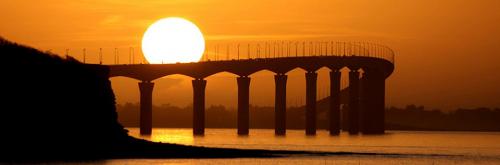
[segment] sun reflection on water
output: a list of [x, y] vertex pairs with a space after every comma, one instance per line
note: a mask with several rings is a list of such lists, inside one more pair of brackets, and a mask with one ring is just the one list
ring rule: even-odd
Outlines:
[[152, 134], [153, 135], [140, 135], [139, 133], [139, 129], [137, 128], [127, 128], [129, 131], [129, 135], [139, 138], [156, 142], [161, 142], [190, 145], [194, 145], [194, 139], [191, 130], [187, 129], [153, 129]]

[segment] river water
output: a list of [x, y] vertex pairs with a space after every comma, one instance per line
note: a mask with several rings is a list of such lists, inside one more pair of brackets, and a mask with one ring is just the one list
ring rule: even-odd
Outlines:
[[255, 158], [233, 159], [134, 159], [108, 160], [98, 163], [109, 164], [234, 164], [335, 164], [500, 164], [500, 133], [474, 132], [437, 132], [403, 131], [389, 131], [384, 135], [351, 135], [344, 133], [338, 136], [330, 136], [326, 130], [318, 130], [317, 136], [306, 136], [304, 130], [287, 130], [286, 136], [274, 136], [274, 130], [268, 129], [252, 129], [249, 136], [238, 136], [235, 129], [206, 129], [206, 135], [201, 137], [192, 135], [191, 129], [155, 128], [151, 136], [139, 136], [138, 128], [128, 128], [130, 135], [140, 138], [160, 142], [173, 143], [198, 146], [253, 149], [292, 150], [344, 152], [367, 153], [381, 153], [402, 154], [404, 155], [379, 155], [375, 156], [359, 155], [309, 156], [301, 156], [282, 158]]

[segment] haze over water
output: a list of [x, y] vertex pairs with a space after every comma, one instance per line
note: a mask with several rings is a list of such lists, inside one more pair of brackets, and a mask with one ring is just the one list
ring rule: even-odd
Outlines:
[[403, 155], [382, 155], [378, 156], [346, 155], [315, 157], [261, 158], [227, 159], [151, 159], [129, 160], [108, 160], [105, 164], [122, 164], [126, 163], [137, 164], [273, 164], [277, 163], [290, 164], [478, 164], [500, 164], [500, 133], [472, 132], [432, 132], [410, 131], [390, 131], [385, 135], [364, 135], [354, 136], [343, 133], [339, 136], [329, 136], [326, 130], [318, 130], [317, 136], [306, 136], [303, 130], [287, 130], [287, 136], [274, 136], [274, 130], [268, 129], [250, 129], [250, 136], [238, 136], [235, 129], [207, 129], [204, 137], [192, 136], [192, 129], [155, 128], [151, 136], [139, 136], [138, 128], [128, 128], [130, 135], [141, 138], [159, 142], [212, 147], [251, 149], [294, 150], [362, 153], [380, 153], [401, 154]]

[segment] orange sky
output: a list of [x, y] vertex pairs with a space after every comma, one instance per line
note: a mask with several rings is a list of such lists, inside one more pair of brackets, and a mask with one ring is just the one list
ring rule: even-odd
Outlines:
[[[348, 41], [353, 40], [377, 42], [388, 45], [397, 52], [395, 73], [387, 81], [387, 106], [402, 106], [413, 103], [435, 108], [450, 109], [458, 107], [500, 107], [500, 75], [494, 71], [500, 69], [500, 1], [496, 0], [420, 0], [416, 1], [396, 0], [351, 0], [347, 1], [333, 0], [317, 0], [301, 1], [279, 0], [272, 1], [264, 0], [237, 1], [215, 0], [152, 0], [148, 1], [88, 0], [62, 1], [52, 0], [2, 0], [0, 7], [0, 35], [11, 40], [61, 54], [68, 48], [71, 55], [81, 59], [82, 48], [87, 48], [88, 61], [97, 63], [97, 49], [104, 48], [104, 63], [113, 63], [113, 48], [119, 48], [121, 54], [128, 54], [128, 47], [135, 47], [139, 50], [141, 38], [148, 25], [163, 17], [176, 16], [187, 18], [198, 25], [209, 43], [217, 41], [224, 42], [248, 40], [333, 40]], [[192, 92], [189, 78], [182, 76], [172, 76], [155, 81], [154, 104], [173, 104], [183, 106], [191, 103]], [[237, 100], [235, 75], [221, 73], [208, 78], [207, 95], [207, 104], [225, 104], [235, 107]], [[274, 95], [274, 81], [271, 72], [260, 72], [252, 76], [251, 95], [251, 104], [273, 105]], [[112, 78], [114, 88], [119, 103], [138, 101], [137, 81], [125, 78]], [[305, 83], [303, 72], [299, 69], [290, 73], [288, 88], [288, 104], [304, 104]], [[320, 70], [318, 90], [323, 91], [327, 89], [327, 70]]]

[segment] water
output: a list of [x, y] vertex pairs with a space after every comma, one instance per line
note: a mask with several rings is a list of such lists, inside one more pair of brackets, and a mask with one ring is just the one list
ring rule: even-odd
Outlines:
[[343, 133], [338, 136], [329, 136], [327, 131], [319, 130], [316, 136], [306, 136], [303, 130], [287, 130], [287, 135], [283, 137], [274, 135], [274, 130], [266, 129], [252, 129], [249, 136], [238, 136], [235, 129], [207, 129], [204, 137], [193, 137], [191, 129], [153, 129], [153, 136], [139, 136], [138, 128], [129, 128], [129, 134], [136, 137], [154, 141], [198, 146], [255, 149], [289, 150], [324, 151], [336, 152], [341, 151], [363, 153], [389, 153], [406, 154], [401, 156], [388, 155], [374, 156], [353, 155], [325, 156], [307, 156], [284, 158], [261, 158], [229, 159], [141, 159], [119, 160], [108, 160], [101, 163], [108, 164], [309, 164], [429, 164], [500, 164], [500, 133], [470, 132], [431, 132], [409, 131], [389, 131], [384, 135], [362, 135], [354, 136]]

